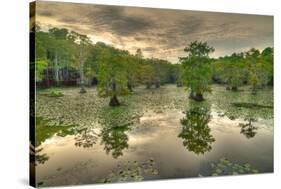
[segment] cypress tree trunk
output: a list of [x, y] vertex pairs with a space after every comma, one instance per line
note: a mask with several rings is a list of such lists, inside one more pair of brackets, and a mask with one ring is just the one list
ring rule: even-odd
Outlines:
[[85, 85], [84, 76], [84, 61], [81, 59], [83, 58], [82, 55], [82, 49], [81, 45], [83, 44], [80, 44], [80, 56], [79, 54], [80, 60], [80, 88], [81, 86], [80, 92], [81, 94], [86, 93]]
[[155, 88], [160, 88], [160, 82], [158, 80], [155, 84]]
[[82, 93], [86, 93], [85, 85], [84, 80], [83, 67], [81, 64], [80, 73], [80, 88], [81, 86], [80, 93], [84, 94]]
[[194, 100], [199, 101], [203, 101], [204, 100], [203, 96], [204, 95], [200, 93], [196, 93], [195, 98]]
[[253, 86], [252, 91], [252, 95], [257, 95], [257, 87], [255, 86]]
[[133, 92], [133, 88], [131, 82], [129, 80], [127, 83], [128, 90], [131, 92]]
[[176, 84], [177, 87], [182, 87], [184, 85], [182, 83], [178, 82]]
[[195, 92], [191, 91], [189, 97], [191, 99], [195, 98], [194, 97], [194, 93]]
[[112, 90], [114, 95], [111, 97], [109, 104], [109, 106], [116, 107], [116, 106], [120, 106], [120, 103], [117, 98], [116, 93], [116, 84], [114, 79], [113, 78], [112, 85]]
[[111, 97], [109, 105], [113, 107], [120, 106], [120, 102], [118, 100], [116, 95], [113, 95], [115, 96]]
[[49, 73], [49, 67], [47, 67], [46, 72], [46, 87], [49, 87], [50, 86]]
[[87, 92], [84, 86], [85, 85], [81, 85], [81, 88], [79, 92], [80, 93], [82, 94]]
[[198, 93], [198, 92], [191, 91], [190, 95], [189, 96], [190, 99], [197, 101], [203, 101], [204, 100], [203, 95], [202, 93]]
[[59, 83], [59, 76], [58, 61], [58, 56], [56, 51], [55, 53], [55, 71], [54, 69], [55, 73], [55, 78], [56, 84], [58, 87]]
[[236, 86], [232, 86], [231, 90], [234, 91], [238, 91], [238, 87]]

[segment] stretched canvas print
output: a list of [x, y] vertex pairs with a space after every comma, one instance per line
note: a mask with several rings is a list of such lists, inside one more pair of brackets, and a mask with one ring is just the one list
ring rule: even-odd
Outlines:
[[273, 16], [148, 8], [86, 4], [39, 1], [30, 4], [30, 184], [35, 187], [126, 182], [166, 179], [267, 173], [273, 173], [273, 116], [273, 61], [274, 57], [273, 38]]

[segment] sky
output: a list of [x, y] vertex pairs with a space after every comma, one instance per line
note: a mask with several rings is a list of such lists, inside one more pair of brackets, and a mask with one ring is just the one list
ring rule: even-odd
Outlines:
[[83, 34], [88, 35], [94, 43], [100, 41], [118, 48], [124, 49], [134, 54], [139, 47], [142, 51], [144, 56], [148, 58], [150, 57], [159, 58], [171, 61], [173, 63], [178, 63], [178, 57], [186, 56], [183, 49], [191, 42], [196, 40], [206, 42], [211, 46], [215, 48], [215, 52], [209, 56], [216, 57], [230, 55], [234, 52], [241, 52], [246, 51], [253, 47], [261, 50], [267, 47], [273, 47], [273, 17], [269, 16], [207, 12], [184, 10], [161, 9], [151, 8], [127, 7], [89, 4], [67, 3], [57, 2], [37, 1], [36, 8], [36, 23], [45, 31], [53, 27], [65, 28]]

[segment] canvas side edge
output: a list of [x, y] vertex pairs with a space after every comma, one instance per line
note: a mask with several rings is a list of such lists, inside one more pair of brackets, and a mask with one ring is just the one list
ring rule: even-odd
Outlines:
[[35, 187], [36, 187], [36, 177], [35, 158], [36, 160], [35, 151], [35, 26], [36, 18], [35, 20], [36, 10], [36, 2], [34, 1], [35, 2], [30, 2], [29, 7], [29, 60], [29, 93], [30, 97], [29, 102], [29, 141], [29, 173], [29, 185]]

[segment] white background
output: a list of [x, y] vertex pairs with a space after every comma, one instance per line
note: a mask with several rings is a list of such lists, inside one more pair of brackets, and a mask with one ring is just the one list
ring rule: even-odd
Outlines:
[[[0, 75], [0, 151], [0, 189], [11, 189], [31, 188], [28, 184], [28, 102], [29, 99], [28, 85], [28, 34], [29, 24], [28, 20], [30, 0], [2, 0], [0, 7]], [[240, 176], [213, 178], [197, 179], [188, 179], [159, 181], [122, 184], [98, 185], [79, 186], [74, 188], [81, 189], [94, 188], [98, 189], [107, 188], [137, 189], [144, 188], [209, 188], [223, 189], [242, 188], [280, 188], [281, 184], [280, 151], [281, 147], [280, 140], [281, 135], [280, 126], [280, 75], [280, 39], [281, 29], [280, 27], [281, 7], [278, 0], [117, 0], [70, 0], [73, 2], [88, 2], [92, 3], [124, 5], [148, 7], [155, 7], [181, 9], [244, 13], [263, 14], [274, 15], [275, 25], [275, 37], [274, 41], [275, 55], [275, 159], [275, 169], [274, 174], [264, 174], [252, 176]]]

